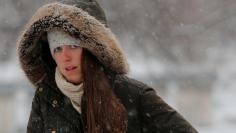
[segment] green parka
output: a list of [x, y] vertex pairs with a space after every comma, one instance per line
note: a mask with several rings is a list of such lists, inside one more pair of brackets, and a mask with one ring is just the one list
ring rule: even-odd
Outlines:
[[[18, 51], [20, 63], [22, 68], [29, 80], [36, 87], [35, 95], [32, 104], [32, 108], [28, 124], [27, 131], [29, 133], [84, 133], [85, 126], [81, 118], [81, 115], [73, 108], [69, 99], [60, 92], [56, 85], [54, 77], [56, 64], [51, 56], [46, 35], [47, 31], [55, 29], [63, 30], [72, 36], [81, 40], [81, 46], [91, 52], [104, 66], [112, 71], [112, 74], [108, 74], [110, 84], [114, 93], [124, 106], [127, 112], [128, 120], [127, 133], [196, 133], [197, 131], [179, 114], [162, 100], [151, 87], [148, 86], [143, 83], [125, 76], [128, 71], [128, 66], [124, 55], [120, 46], [113, 33], [107, 27], [106, 21], [104, 13], [96, 1], [90, 0], [72, 0], [65, 3], [51, 3], [40, 7], [27, 24], [18, 41]], [[82, 113], [86, 101], [82, 99]]]

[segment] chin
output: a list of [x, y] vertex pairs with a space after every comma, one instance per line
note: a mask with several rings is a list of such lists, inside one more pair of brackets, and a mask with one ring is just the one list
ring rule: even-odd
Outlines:
[[79, 84], [81, 81], [77, 78], [67, 78], [68, 81], [75, 84]]

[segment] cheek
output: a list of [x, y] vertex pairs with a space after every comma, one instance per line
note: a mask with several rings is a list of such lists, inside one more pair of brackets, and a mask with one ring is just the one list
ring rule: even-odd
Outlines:
[[57, 65], [57, 67], [60, 63], [59, 64], [60, 61], [58, 60], [60, 59], [54, 56], [53, 58]]
[[62, 64], [61, 58], [58, 56], [54, 55], [53, 58], [60, 70], [60, 67]]

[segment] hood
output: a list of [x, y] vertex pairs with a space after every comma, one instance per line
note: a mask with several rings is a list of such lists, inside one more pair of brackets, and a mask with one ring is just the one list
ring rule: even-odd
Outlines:
[[105, 67], [118, 74], [126, 74], [128, 71], [128, 65], [122, 50], [119, 43], [113, 33], [101, 22], [87, 12], [80, 8], [78, 8], [78, 5], [71, 5], [55, 2], [40, 7], [29, 21], [25, 27], [21, 35], [19, 36], [17, 44], [18, 48], [18, 55], [21, 66], [26, 75], [31, 82], [36, 85], [41, 81], [50, 76], [54, 78], [55, 67], [55, 63], [51, 56], [47, 39], [47, 31], [52, 30], [62, 30], [66, 32], [70, 35], [81, 40], [81, 46], [91, 52]]

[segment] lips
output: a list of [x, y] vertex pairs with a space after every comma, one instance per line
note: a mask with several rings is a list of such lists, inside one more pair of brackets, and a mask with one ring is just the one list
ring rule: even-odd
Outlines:
[[77, 68], [76, 66], [69, 66], [64, 69], [67, 71], [71, 71]]

